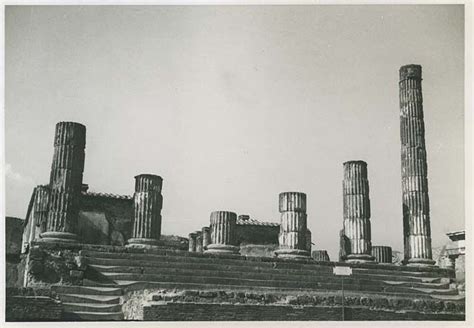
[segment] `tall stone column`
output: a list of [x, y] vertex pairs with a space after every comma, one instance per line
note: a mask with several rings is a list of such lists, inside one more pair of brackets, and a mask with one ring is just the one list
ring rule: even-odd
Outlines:
[[203, 227], [202, 230], [203, 249], [204, 252], [206, 250], [208, 245], [212, 243], [211, 238], [211, 231], [209, 227]]
[[128, 241], [128, 245], [159, 245], [159, 241], [161, 233], [161, 211], [163, 202], [162, 191], [162, 184], [163, 180], [160, 176], [148, 174], [143, 174], [135, 176], [134, 210], [134, 215], [132, 237]]
[[423, 115], [422, 82], [422, 69], [420, 65], [407, 65], [400, 68], [400, 80], [399, 84], [400, 100], [400, 124], [401, 146], [401, 165], [403, 209], [403, 225], [405, 250], [404, 255], [404, 263], [410, 265], [432, 265], [436, 264], [432, 259], [431, 237], [427, 172], [427, 159], [425, 143], [425, 133]]
[[188, 251], [191, 252], [196, 252], [196, 238], [197, 236], [195, 232], [188, 234], [189, 243], [188, 244]]
[[279, 240], [279, 249], [275, 253], [277, 257], [292, 258], [303, 258], [305, 259], [310, 258], [310, 254], [307, 249], [306, 239], [307, 229], [306, 198], [306, 194], [299, 192], [284, 192], [279, 194], [279, 211], [281, 214], [281, 218]]
[[211, 213], [210, 220], [210, 224], [212, 244], [207, 245], [206, 253], [218, 253], [231, 254], [239, 252], [239, 247], [235, 246], [236, 240], [236, 226], [237, 214], [233, 212], [223, 211], [215, 211]]
[[376, 262], [381, 263], [387, 264], [391, 264], [392, 262], [392, 248], [388, 246], [372, 246], [372, 254], [374, 257]]
[[45, 232], [41, 234], [41, 238], [46, 241], [77, 242], [77, 237], [76, 230], [81, 192], [85, 157], [86, 129], [84, 125], [73, 122], [60, 122], [56, 125], [54, 145], [54, 152], [50, 177], [50, 191], [48, 217]]
[[344, 233], [349, 242], [349, 249], [346, 258], [346, 262], [362, 262], [373, 261], [373, 257], [371, 254], [371, 236], [369, 186], [367, 176], [367, 164], [362, 161], [349, 161], [344, 163], [343, 198], [344, 226]]

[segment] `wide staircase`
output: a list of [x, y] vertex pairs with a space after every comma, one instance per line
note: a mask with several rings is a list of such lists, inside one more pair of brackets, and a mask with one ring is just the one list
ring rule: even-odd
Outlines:
[[[80, 250], [80, 254], [88, 266], [83, 281], [84, 286], [58, 287], [57, 293], [64, 304], [66, 312], [71, 319], [88, 320], [119, 320], [123, 318], [121, 311], [121, 294], [126, 291], [145, 289], [163, 289], [234, 290], [274, 292], [289, 294], [308, 293], [329, 293], [342, 290], [342, 277], [333, 275], [333, 266], [348, 264], [310, 261], [292, 261], [275, 258], [254, 258], [230, 255], [222, 256], [165, 249], [138, 249], [116, 248], [107, 250], [92, 248]], [[450, 288], [450, 278], [454, 275], [452, 270], [434, 268], [430, 269], [377, 264], [352, 265], [352, 275], [344, 278], [344, 288], [346, 295], [366, 294], [407, 298], [425, 298], [454, 301], [463, 301], [464, 297], [459, 295], [457, 290]]]

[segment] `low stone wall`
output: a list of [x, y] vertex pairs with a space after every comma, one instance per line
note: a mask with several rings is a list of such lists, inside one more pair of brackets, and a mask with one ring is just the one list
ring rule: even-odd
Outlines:
[[49, 289], [17, 288], [6, 288], [6, 321], [57, 321], [62, 319], [62, 307], [61, 302], [55, 299], [55, 294]]
[[[143, 320], [175, 321], [190, 320], [196, 321], [231, 320], [342, 320], [342, 297], [336, 294], [300, 295], [225, 291], [171, 290], [162, 290], [152, 296], [152, 302], [143, 308]], [[418, 299], [369, 295], [350, 295], [345, 297], [345, 320], [465, 320], [465, 307], [464, 302], [445, 301], [426, 299]]]
[[[342, 320], [342, 307], [338, 306], [329, 307], [325, 306], [311, 307], [300, 307], [280, 305], [264, 305], [230, 304], [188, 303], [170, 303], [162, 302], [162, 304], [153, 305], [144, 309], [144, 321], [151, 321], [260, 321], [337, 321]], [[465, 320], [465, 314], [447, 314], [443, 313], [435, 314], [429, 314], [413, 311], [397, 312], [357, 307], [344, 308], [344, 320], [349, 321], [372, 321], [377, 320], [381, 321], [390, 320], [444, 320]]]
[[39, 242], [33, 242], [30, 247], [26, 265], [27, 275], [27, 286], [42, 286], [56, 284], [81, 285], [86, 265], [82, 264], [79, 255], [80, 246], [70, 246], [66, 248], [62, 245]]

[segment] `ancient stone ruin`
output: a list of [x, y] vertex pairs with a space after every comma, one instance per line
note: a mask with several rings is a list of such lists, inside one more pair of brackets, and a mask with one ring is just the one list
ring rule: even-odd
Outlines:
[[[465, 320], [465, 301], [463, 292], [454, 287], [457, 278], [456, 259], [464, 255], [463, 245], [445, 249], [446, 265], [437, 265], [432, 257], [426, 156], [421, 87], [421, 65], [407, 65], [400, 68], [400, 122], [403, 201], [400, 220], [403, 224], [404, 260], [399, 264], [389, 245], [373, 246], [371, 240], [371, 219], [367, 163], [359, 160], [343, 162], [342, 200], [343, 212], [341, 233], [333, 239], [340, 244], [339, 259], [331, 261], [327, 252], [314, 242], [307, 227], [307, 199], [315, 196], [299, 191], [284, 191], [274, 197], [280, 213], [280, 219], [264, 221], [228, 210], [219, 210], [209, 213], [209, 225], [191, 227], [188, 238], [162, 235], [161, 228], [167, 221], [161, 214], [164, 201], [163, 178], [154, 174], [137, 174], [133, 196], [91, 192], [83, 180], [86, 139], [86, 127], [76, 122], [61, 122], [56, 125], [53, 156], [49, 184], [34, 187], [25, 220], [7, 217], [7, 290], [6, 321], [75, 320], [155, 320], [159, 321], [262, 320]], [[464, 233], [456, 232], [448, 236], [455, 242], [464, 241]]]

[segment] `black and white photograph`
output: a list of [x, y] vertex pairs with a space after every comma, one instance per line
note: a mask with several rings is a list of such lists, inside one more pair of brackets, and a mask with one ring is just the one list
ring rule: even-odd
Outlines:
[[381, 323], [424, 324], [435, 321], [466, 328], [472, 320], [470, 233], [472, 226], [472, 98], [472, 10], [470, 2], [354, 3], [347, 2], [259, 3], [178, 3], [10, 2], [3, 5], [4, 36], [2, 216], [0, 317], [4, 323], [77, 322], [86, 327], [93, 322], [126, 321], [189, 324], [256, 322], [321, 325], [340, 321]]

